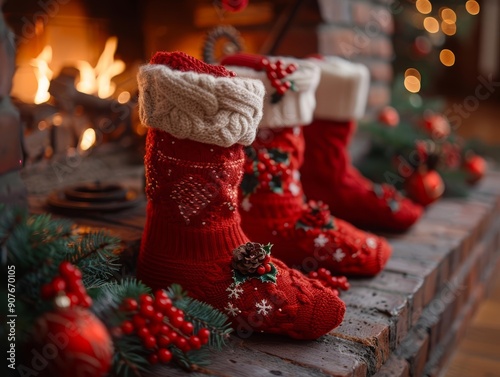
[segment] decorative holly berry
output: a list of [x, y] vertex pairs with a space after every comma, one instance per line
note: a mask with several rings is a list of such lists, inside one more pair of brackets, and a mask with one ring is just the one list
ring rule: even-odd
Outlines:
[[181, 330], [182, 332], [187, 335], [191, 335], [193, 333], [194, 327], [192, 323], [190, 322], [186, 322], [182, 325]]
[[123, 301], [123, 305], [122, 306], [124, 310], [129, 311], [135, 311], [138, 309], [138, 305], [137, 301], [131, 298], [128, 298]]
[[131, 334], [134, 330], [134, 326], [132, 322], [130, 321], [126, 321], [124, 322], [123, 323], [121, 327], [123, 332], [123, 333], [127, 335]]
[[160, 362], [165, 363], [169, 363], [172, 358], [172, 354], [168, 349], [162, 348], [158, 350], [158, 358]]
[[450, 125], [448, 121], [444, 116], [437, 114], [431, 113], [433, 114], [428, 114], [424, 116], [423, 123], [423, 127], [433, 138], [442, 139], [448, 137], [451, 131]]
[[339, 289], [346, 291], [350, 288], [350, 286], [345, 276], [332, 276], [331, 271], [324, 268], [320, 268], [316, 271], [312, 271], [308, 273], [308, 277], [314, 279], [318, 279], [325, 287], [329, 287], [333, 290], [334, 294], [339, 295]]
[[210, 336], [210, 330], [209, 330], [205, 328], [201, 328], [198, 332], [198, 334], [197, 334], [201, 341], [203, 342], [203, 340], [208, 340]]
[[378, 118], [379, 121], [385, 125], [389, 127], [395, 127], [399, 124], [400, 120], [399, 115], [396, 109], [390, 106], [385, 106], [380, 112]]
[[440, 175], [434, 170], [419, 169], [412, 174], [405, 183], [405, 188], [409, 197], [417, 203], [426, 206], [432, 203], [441, 197], [445, 188], [444, 183]]
[[159, 359], [158, 355], [153, 353], [154, 354], [149, 355], [148, 360], [148, 362], [152, 365], [154, 365], [158, 363]]
[[482, 179], [486, 171], [487, 167], [486, 161], [480, 156], [476, 155], [472, 153], [468, 153], [465, 158], [463, 166], [464, 170], [466, 171], [468, 175], [467, 182], [471, 184], [475, 184]]

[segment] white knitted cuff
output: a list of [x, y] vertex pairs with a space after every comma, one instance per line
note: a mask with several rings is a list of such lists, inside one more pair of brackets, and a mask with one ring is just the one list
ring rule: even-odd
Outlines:
[[278, 57], [267, 58], [272, 62], [279, 60], [283, 61], [285, 65], [293, 63], [297, 64], [298, 68], [295, 72], [287, 76], [286, 79], [292, 81], [296, 91], [289, 89], [278, 103], [271, 103], [271, 95], [276, 91], [272, 86], [267, 76], [265, 71], [256, 71], [250, 68], [239, 66], [227, 66], [228, 69], [235, 72], [239, 77], [243, 77], [261, 80], [264, 84], [266, 91], [264, 102], [263, 118], [259, 126], [261, 128], [269, 128], [292, 127], [299, 125], [307, 125], [311, 123], [313, 118], [313, 112], [316, 104], [315, 93], [320, 77], [320, 71], [315, 65], [307, 61], [297, 59]]
[[147, 126], [163, 130], [180, 139], [189, 139], [204, 143], [227, 147], [236, 144], [251, 145], [256, 135], [256, 129], [262, 117], [262, 106], [264, 94], [264, 87], [260, 81], [238, 78], [215, 77], [208, 74], [200, 74], [193, 72], [184, 72], [173, 70], [165, 65], [143, 65], [138, 72], [139, 104], [139, 114], [141, 122]]
[[365, 112], [370, 82], [370, 75], [367, 67], [361, 64], [355, 63], [336, 57], [326, 57], [325, 60], [312, 59], [308, 60], [315, 63], [321, 70], [321, 78], [316, 93], [316, 108], [314, 113], [314, 117], [320, 119], [337, 120], [342, 121], [362, 118]]

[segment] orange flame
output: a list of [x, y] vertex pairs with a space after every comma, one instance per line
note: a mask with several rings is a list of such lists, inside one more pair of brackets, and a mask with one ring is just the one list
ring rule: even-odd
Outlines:
[[35, 68], [34, 72], [36, 77], [38, 86], [34, 101], [35, 104], [40, 104], [48, 101], [50, 97], [49, 90], [50, 85], [50, 81], [53, 75], [53, 71], [50, 69], [48, 64], [52, 61], [52, 50], [51, 46], [45, 46], [41, 53], [35, 58], [30, 61], [30, 64]]
[[92, 67], [87, 61], [79, 61], [75, 64], [80, 73], [80, 79], [76, 86], [79, 91], [84, 93], [97, 95], [101, 98], [108, 98], [115, 92], [116, 86], [111, 80], [125, 70], [125, 63], [121, 60], [115, 60], [114, 57], [118, 42], [117, 37], [110, 37], [106, 42], [105, 47], [95, 67]]

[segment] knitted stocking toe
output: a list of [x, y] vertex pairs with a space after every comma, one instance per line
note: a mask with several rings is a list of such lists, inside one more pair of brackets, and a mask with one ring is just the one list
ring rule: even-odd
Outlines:
[[243, 144], [249, 144], [255, 136], [256, 127], [262, 115], [263, 87], [259, 81], [237, 78], [225, 68], [210, 66], [182, 53], [159, 53], [153, 57], [151, 64], [142, 68], [139, 75], [141, 120], [149, 126], [145, 160], [148, 202], [146, 223], [138, 263], [138, 277], [153, 288], [164, 288], [173, 283], [181, 284], [193, 297], [211, 304], [228, 315], [239, 335], [246, 336], [255, 331], [282, 334], [301, 339], [315, 339], [339, 325], [344, 315], [345, 305], [331, 290], [287, 267], [273, 256], [267, 241], [260, 244], [250, 242], [241, 229], [237, 202], [244, 161]]

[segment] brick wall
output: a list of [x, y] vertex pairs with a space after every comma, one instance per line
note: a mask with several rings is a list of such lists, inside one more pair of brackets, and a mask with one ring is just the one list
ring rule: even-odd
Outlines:
[[393, 13], [397, 10], [397, 3], [392, 0], [318, 0], [321, 16], [323, 21], [318, 28], [318, 48], [320, 53], [327, 55], [335, 55], [367, 65], [371, 73], [372, 83], [368, 101], [368, 114], [372, 113], [390, 102], [390, 85], [393, 77], [392, 60], [394, 52], [391, 37], [394, 31]]

